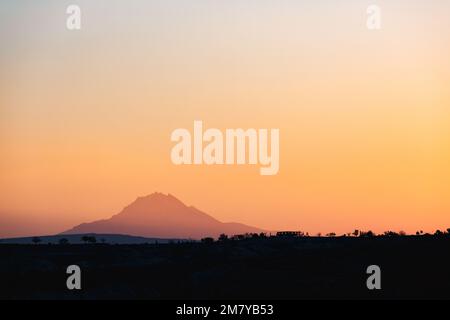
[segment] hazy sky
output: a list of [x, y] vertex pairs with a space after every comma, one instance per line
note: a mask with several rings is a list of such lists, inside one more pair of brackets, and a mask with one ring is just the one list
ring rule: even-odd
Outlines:
[[[157, 191], [169, 193], [223, 221], [237, 221], [269, 229], [297, 229], [311, 232], [349, 232], [355, 229], [429, 231], [450, 226], [450, 2], [446, 0], [370, 1], [197, 0], [131, 1], [122, 0], [70, 1], [22, 1], [0, 2], [0, 221], [0, 235], [57, 232], [78, 223], [107, 217], [118, 212], [137, 197]], [[192, 128], [193, 120], [201, 120], [207, 128], [280, 128], [280, 170], [277, 176], [259, 176], [259, 166], [174, 166], [170, 159], [170, 133], [177, 128]], [[370, 32], [366, 27], [366, 7], [374, 2], [382, 8], [382, 30]], [[82, 12], [82, 28], [78, 31], [66, 30], [66, 9], [69, 4], [79, 4]], [[36, 226], [24, 231], [13, 229], [14, 222]], [[5, 231], [5, 220], [11, 227]]]

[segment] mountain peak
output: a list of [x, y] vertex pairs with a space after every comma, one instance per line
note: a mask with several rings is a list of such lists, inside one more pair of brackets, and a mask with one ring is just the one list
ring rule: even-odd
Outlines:
[[188, 206], [171, 194], [167, 194], [155, 192], [146, 196], [139, 197], [120, 212], [109, 219], [96, 221], [91, 223], [84, 223], [64, 233], [70, 234], [77, 233], [116, 233], [138, 236], [166, 238], [200, 238], [206, 236], [211, 236], [216, 237], [222, 233], [231, 235], [249, 232], [262, 232], [263, 230], [237, 223], [223, 223], [192, 206]]
[[167, 194], [167, 195], [161, 192], [154, 192], [152, 193], [144, 196], [140, 196], [136, 198], [136, 200], [145, 199], [159, 199], [172, 198], [170, 197], [175, 198], [169, 194]]
[[123, 209], [125, 210], [121, 211], [130, 210], [130, 208], [146, 210], [150, 209], [155, 208], [161, 209], [162, 211], [166, 210], [170, 208], [181, 208], [188, 207], [184, 203], [172, 195], [170, 194], [166, 194], [159, 192], [154, 192], [154, 193], [144, 196], [137, 197], [135, 201]]

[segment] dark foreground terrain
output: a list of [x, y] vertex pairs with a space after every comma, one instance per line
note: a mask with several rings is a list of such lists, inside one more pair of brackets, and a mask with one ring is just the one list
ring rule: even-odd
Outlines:
[[[118, 245], [99, 244], [77, 245], [22, 245], [0, 244], [0, 299], [198, 299], [225, 298], [232, 299], [249, 298], [262, 299], [335, 298], [450, 298], [450, 237], [396, 237], [392, 238], [330, 238], [254, 239], [208, 243]], [[69, 291], [66, 287], [66, 267], [74, 264], [80, 266], [82, 271], [82, 291]], [[369, 291], [366, 286], [366, 267], [374, 264], [381, 267], [381, 290]]]

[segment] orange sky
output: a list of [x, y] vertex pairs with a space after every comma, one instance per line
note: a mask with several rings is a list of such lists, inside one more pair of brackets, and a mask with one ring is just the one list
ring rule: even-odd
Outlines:
[[[306, 4], [298, 1], [139, 1], [116, 1], [78, 1], [82, 10], [82, 30], [69, 32], [65, 28], [65, 4], [57, 1], [0, 4], [0, 151], [0, 221], [24, 221], [36, 225], [35, 233], [57, 232], [78, 223], [107, 217], [118, 212], [137, 197], [157, 191], [172, 194], [223, 221], [236, 221], [269, 229], [298, 229], [311, 232], [348, 232], [357, 229], [416, 231], [450, 227], [450, 34], [449, 3], [445, 1], [378, 1], [383, 11], [383, 29], [369, 32], [365, 26], [366, 1], [349, 0], [339, 6], [330, 1]], [[170, 133], [177, 128], [192, 128], [193, 120], [202, 120], [206, 128], [280, 128], [280, 170], [277, 176], [259, 176], [259, 166], [174, 166], [170, 160]], [[0, 227], [0, 235], [31, 233], [35, 230], [5, 232]]]

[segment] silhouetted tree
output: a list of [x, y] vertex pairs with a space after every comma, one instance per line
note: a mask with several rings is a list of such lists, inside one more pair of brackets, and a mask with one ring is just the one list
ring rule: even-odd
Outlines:
[[70, 241], [66, 238], [63, 238], [59, 239], [59, 244], [62, 245], [67, 245], [69, 242]]
[[399, 234], [393, 231], [386, 231], [385, 233], [384, 231], [384, 236], [391, 237], [395, 237], [399, 236]]
[[212, 243], [214, 242], [214, 239], [211, 237], [204, 237], [206, 238], [202, 238], [201, 241], [203, 243], [209, 243], [207, 244]]
[[262, 232], [259, 234], [260, 239], [261, 238], [267, 238], [267, 237], [266, 233]]
[[42, 240], [38, 237], [33, 237], [32, 240], [33, 243], [36, 244], [40, 243], [41, 241]]
[[376, 235], [370, 230], [366, 232], [360, 231], [359, 233], [359, 237], [373, 237]]
[[359, 230], [354, 230], [353, 235], [353, 236], [358, 237], [359, 235]]
[[325, 235], [328, 237], [335, 237], [336, 235], [336, 233], [332, 232]]
[[91, 243], [93, 244], [97, 242], [97, 240], [95, 236], [88, 236], [86, 235], [82, 237], [81, 240], [86, 243]]
[[220, 241], [226, 241], [228, 240], [228, 236], [225, 234], [220, 234], [219, 238], [217, 239]]
[[239, 234], [241, 235], [237, 235], [235, 236], [237, 240], [241, 240], [240, 241], [245, 239], [247, 237], [245, 235]]

